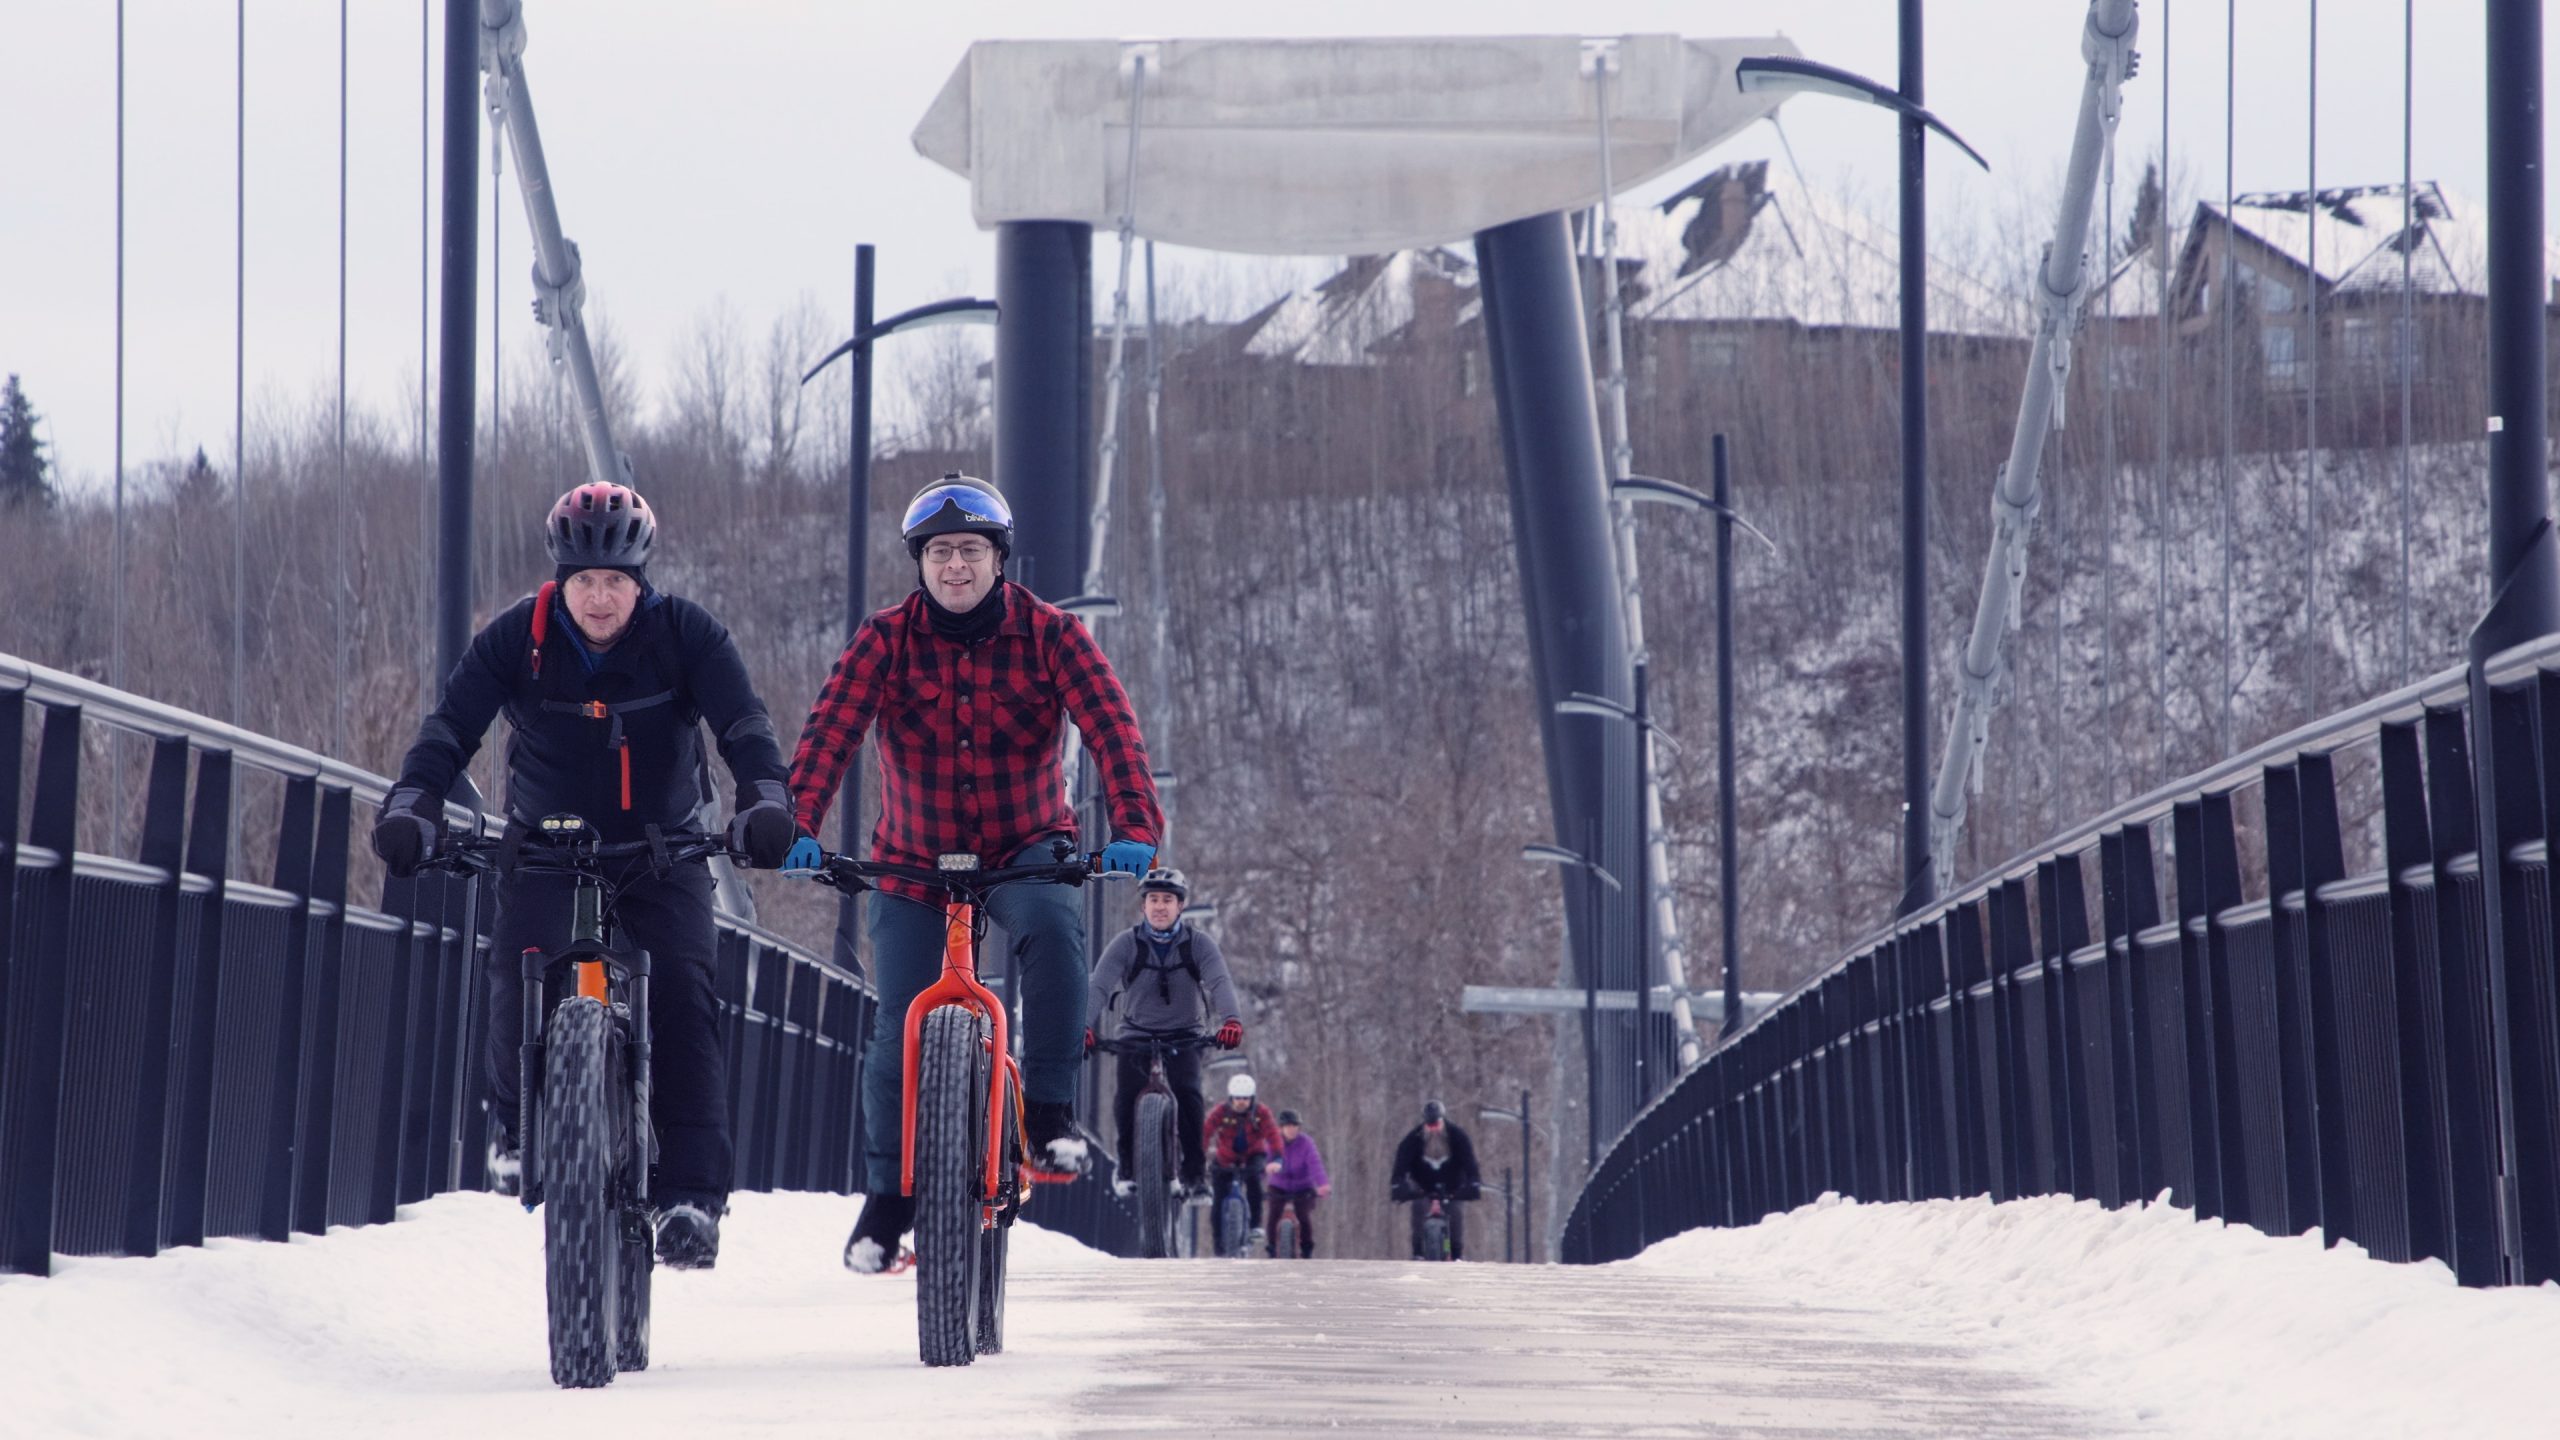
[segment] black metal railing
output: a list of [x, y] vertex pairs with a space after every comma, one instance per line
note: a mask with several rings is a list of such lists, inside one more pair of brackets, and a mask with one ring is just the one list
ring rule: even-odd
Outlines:
[[[395, 1219], [396, 1206], [484, 1185], [485, 1116], [477, 1100], [485, 1036], [480, 963], [492, 917], [485, 886], [440, 874], [382, 882], [379, 910], [348, 900], [357, 826], [388, 787], [384, 778], [292, 746], [4, 655], [0, 659], [0, 912], [0, 1272], [47, 1274], [53, 1255], [144, 1255], [218, 1235], [272, 1238]], [[738, 1189], [853, 1193], [860, 1188], [859, 1066], [877, 1005], [861, 978], [753, 923], [721, 916], [716, 970]], [[1104, 1183], [1043, 1189], [1033, 1218], [1114, 1254], [1134, 1251], [1134, 1227]], [[131, 837], [117, 834], [126, 799], [94, 774], [116, 746], [148, 749]]]
[[1746, 1223], [1833, 1192], [1873, 1200], [2062, 1193], [2118, 1206], [2155, 1197], [2280, 1236], [2317, 1228], [2386, 1259], [2442, 1258], [2469, 1285], [2560, 1280], [2560, 978], [2546, 844], [2560, 817], [2560, 642], [2536, 642], [2491, 667], [2485, 755], [2464, 671], [2454, 671], [2323, 721], [2112, 811], [1873, 938], [1706, 1057], [1619, 1134], [1572, 1205], [1560, 1253], [1580, 1263], [1621, 1258], [1684, 1228]]
[[[9, 863], [0, 890], [0, 1271], [47, 1274], [53, 1255], [143, 1255], [221, 1235], [273, 1238], [393, 1219], [397, 1205], [483, 1184], [485, 1119], [479, 1106], [480, 964], [490, 914], [481, 886], [438, 876], [384, 882], [379, 910], [349, 901], [355, 825], [386, 788], [383, 778], [272, 740], [8, 657], [0, 657], [0, 854]], [[872, 1001], [858, 978], [750, 923], [722, 917], [717, 985], [729, 1054], [740, 1188], [851, 1191], [856, 1168], [854, 1072]], [[118, 841], [123, 798], [91, 774], [117, 745], [149, 748], [130, 855]], [[272, 856], [234, 853], [243, 831], [259, 834]]]

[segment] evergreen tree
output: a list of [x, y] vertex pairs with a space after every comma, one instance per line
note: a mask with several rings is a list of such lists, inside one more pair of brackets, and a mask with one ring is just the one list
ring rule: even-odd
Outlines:
[[39, 417], [25, 395], [17, 374], [10, 374], [0, 389], [0, 508], [15, 509], [30, 506], [49, 508], [54, 498], [44, 444], [35, 431]]
[[219, 496], [222, 487], [220, 476], [211, 465], [204, 449], [199, 446], [180, 477], [178, 491], [181, 501], [188, 503], [206, 503]]
[[2133, 211], [2121, 249], [2125, 255], [2138, 254], [2159, 237], [2165, 216], [2165, 198], [2157, 162], [2147, 162], [2136, 192]]

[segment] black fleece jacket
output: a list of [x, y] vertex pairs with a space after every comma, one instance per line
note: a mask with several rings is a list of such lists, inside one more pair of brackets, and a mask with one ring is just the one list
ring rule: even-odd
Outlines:
[[[564, 605], [553, 602], [537, 679], [531, 659], [533, 596], [510, 607], [477, 634], [403, 762], [398, 782], [439, 801], [478, 749], [490, 724], [502, 710], [510, 722], [504, 803], [507, 815], [528, 822], [557, 812], [583, 815], [608, 841], [640, 840], [651, 823], [669, 829], [685, 825], [702, 798], [700, 722], [706, 722], [740, 791], [759, 781], [785, 784], [788, 771], [768, 715], [729, 633], [702, 606], [651, 590], [645, 594], [625, 636], [601, 654], [584, 646]], [[666, 701], [603, 719], [568, 709], [596, 702], [619, 706], [661, 695]], [[630, 805], [622, 805], [623, 757], [612, 746], [616, 717], [629, 750]]]

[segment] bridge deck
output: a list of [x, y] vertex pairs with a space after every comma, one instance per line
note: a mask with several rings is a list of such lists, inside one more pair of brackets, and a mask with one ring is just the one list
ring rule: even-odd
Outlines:
[[836, 1262], [854, 1202], [811, 1194], [738, 1196], [715, 1272], [659, 1276], [653, 1367], [599, 1392], [556, 1391], [546, 1376], [539, 1223], [495, 1196], [453, 1194], [407, 1210], [402, 1222], [277, 1245], [227, 1240], [150, 1259], [73, 1259], [52, 1280], [0, 1276], [0, 1354], [7, 1380], [0, 1435], [432, 1438], [536, 1434], [567, 1440], [782, 1434], [894, 1436], [1612, 1436], [2075, 1436], [2119, 1432], [2037, 1389], [2022, 1368], [1934, 1333], [1931, 1316], [1798, 1303], [1783, 1281], [1740, 1282], [1648, 1264], [1587, 1268], [1333, 1262], [1117, 1261], [1037, 1230], [1018, 1237], [1005, 1352], [962, 1370], [927, 1370], [916, 1361], [913, 1277], [851, 1277]]
[[1317, 1261], [1313, 1263], [1136, 1262], [1025, 1275], [1013, 1295], [1027, 1309], [1104, 1301], [1145, 1315], [1141, 1346], [1113, 1364], [1131, 1378], [1080, 1396], [1068, 1434], [1103, 1438], [1188, 1431], [1242, 1437], [1450, 1434], [1493, 1437], [2089, 1435], [2120, 1431], [2039, 1393], [2033, 1381], [1994, 1357], [1932, 1337], [1927, 1317], [1803, 1305], [1764, 1288], [1644, 1270]]

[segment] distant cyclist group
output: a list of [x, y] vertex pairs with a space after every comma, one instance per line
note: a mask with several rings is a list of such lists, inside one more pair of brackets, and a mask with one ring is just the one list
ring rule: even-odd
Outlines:
[[[734, 1176], [714, 989], [713, 852], [788, 876], [845, 881], [817, 838], [845, 772], [868, 737], [880, 754], [881, 814], [870, 841], [868, 925], [878, 1006], [861, 1073], [864, 1205], [843, 1256], [855, 1272], [895, 1270], [917, 1213], [909, 1185], [913, 1081], [906, 1052], [908, 1007], [946, 970], [947, 909], [930, 872], [1054, 863], [1071, 856], [1080, 831], [1062, 779], [1062, 727], [1071, 720], [1095, 762], [1111, 834], [1081, 865], [1095, 874], [1140, 877], [1141, 917], [1087, 969], [1083, 903], [1062, 883], [989, 889], [983, 908], [1008, 937], [1022, 1002], [1018, 1073], [1023, 1163], [1035, 1176], [1072, 1177], [1087, 1165], [1073, 1105], [1082, 1048], [1118, 1054], [1118, 1187], [1135, 1186], [1132, 1107], [1158, 1076], [1180, 1111], [1179, 1193], [1242, 1193], [1267, 1234], [1288, 1220], [1300, 1256], [1314, 1255], [1316, 1202], [1332, 1190], [1320, 1153], [1292, 1110], [1273, 1115], [1241, 1073], [1214, 1114], [1203, 1105], [1201, 1049], [1240, 1047], [1244, 1026], [1224, 954], [1183, 918], [1190, 880], [1156, 860], [1164, 823], [1135, 713], [1112, 667], [1082, 623], [1003, 574], [1015, 538], [1009, 504], [992, 485], [955, 472], [921, 490], [906, 509], [901, 535], [918, 568], [914, 592], [857, 625], [816, 699], [788, 764], [735, 642], [709, 610], [650, 583], [659, 517], [630, 486], [589, 482], [560, 497], [543, 520], [553, 577], [479, 630], [422, 724], [381, 807], [372, 840], [389, 873], [403, 878], [457, 850], [444, 807], [499, 714], [509, 719], [502, 808], [509, 841], [481, 861], [496, 881], [496, 917], [485, 969], [487, 1166], [494, 1189], [522, 1185], [529, 1064], [541, 1047], [525, 987], [567, 983], [529, 960], [594, 927], [593, 895], [608, 892], [619, 941], [644, 954], [645, 1004], [612, 1012], [635, 1018], [650, 1164], [644, 1190], [657, 1264], [711, 1267]], [[1396, 1155], [1395, 1196], [1416, 1201], [1416, 1255], [1423, 1253], [1424, 1204], [1474, 1198], [1473, 1148], [1434, 1102]], [[728, 825], [675, 856], [667, 844], [707, 806], [706, 730], [736, 789]], [[588, 874], [505, 863], [520, 835], [583, 836]], [[1450, 1209], [1448, 1258], [1463, 1244]]]

